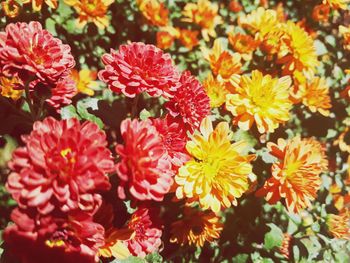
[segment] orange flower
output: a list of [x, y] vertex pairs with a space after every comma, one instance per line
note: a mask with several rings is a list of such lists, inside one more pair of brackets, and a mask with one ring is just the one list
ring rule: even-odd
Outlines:
[[178, 38], [180, 35], [180, 33], [178, 29], [170, 26], [165, 27], [161, 28], [161, 30], [157, 32], [156, 39], [157, 47], [164, 50], [170, 48], [174, 42], [175, 38]]
[[79, 16], [76, 22], [78, 28], [82, 28], [88, 23], [92, 22], [99, 28], [106, 28], [109, 24], [109, 20], [107, 16], [108, 6], [115, 2], [112, 0], [63, 0], [66, 4], [71, 6], [75, 9]]
[[242, 58], [247, 61], [247, 60], [251, 60], [252, 54], [256, 49], [259, 45], [259, 41], [255, 40], [254, 39], [254, 38], [249, 35], [247, 35], [239, 33], [233, 34], [235, 33], [229, 33], [228, 38], [229, 42], [234, 50], [242, 55]]
[[199, 31], [193, 31], [185, 29], [181, 29], [180, 32], [180, 37], [179, 39], [180, 41], [187, 49], [192, 50], [193, 47], [199, 44], [198, 38], [197, 37], [199, 33]]
[[350, 229], [349, 225], [350, 219], [350, 215], [348, 210], [346, 210], [337, 215], [333, 214], [329, 214], [327, 217], [326, 223], [329, 231], [332, 236], [336, 238], [350, 240]]
[[324, 150], [321, 144], [317, 141], [313, 139], [302, 139], [298, 136], [287, 141], [279, 138], [277, 144], [272, 143], [268, 143], [267, 147], [272, 155], [279, 159], [272, 166], [272, 177], [267, 180], [262, 188], [256, 192], [256, 196], [264, 196], [270, 204], [274, 204], [284, 197], [286, 206], [289, 212], [299, 213], [303, 209], [311, 205], [311, 201], [314, 200], [321, 185], [321, 180], [319, 175], [326, 170], [328, 165]]
[[172, 223], [171, 228], [171, 236], [170, 243], [179, 243], [181, 246], [189, 244], [190, 245], [195, 245], [199, 247], [203, 247], [205, 241], [212, 242], [216, 239], [218, 239], [223, 228], [223, 224], [220, 222], [220, 218], [212, 212], [204, 212], [196, 210], [193, 208], [185, 207], [184, 216], [179, 220]]
[[32, 7], [34, 11], [40, 11], [42, 7], [43, 2], [45, 2], [50, 8], [55, 9], [56, 9], [58, 5], [58, 1], [56, 0], [18, 0], [19, 3], [26, 4], [31, 2], [32, 3]]
[[238, 12], [242, 11], [243, 7], [242, 6], [238, 1], [234, 0], [232, 0], [229, 5], [229, 10], [231, 10], [233, 12]]
[[209, 74], [207, 78], [203, 81], [203, 86], [207, 94], [210, 99], [210, 105], [213, 109], [215, 107], [220, 107], [225, 101], [226, 100], [226, 96], [229, 92], [228, 91], [223, 83], [214, 78], [212, 74]]
[[77, 70], [73, 69], [71, 72], [71, 78], [75, 81], [78, 91], [78, 92], [91, 96], [95, 95], [94, 94], [94, 90], [98, 87], [98, 83], [95, 81], [97, 77], [97, 73], [96, 71], [92, 71], [88, 69], [83, 69], [78, 72]]
[[338, 145], [341, 151], [345, 152], [350, 153], [350, 142], [349, 144], [350, 131], [349, 127], [346, 127], [344, 131], [342, 132], [338, 138], [334, 143], [334, 145]]
[[14, 0], [6, 0], [1, 3], [2, 8], [4, 11], [5, 15], [11, 18], [16, 18], [14, 17], [18, 16], [20, 9], [20, 5]]
[[202, 29], [202, 35], [205, 40], [209, 42], [209, 36], [216, 37], [215, 27], [218, 25], [223, 23], [222, 17], [218, 15], [218, 5], [207, 0], [198, 0], [197, 3], [187, 3], [183, 11], [184, 18], [182, 20], [186, 22], [198, 24]]
[[331, 103], [331, 99], [329, 93], [329, 88], [324, 78], [315, 77], [311, 82], [307, 82], [303, 85], [299, 85], [299, 91], [302, 103], [310, 109], [310, 111], [314, 113], [318, 111], [321, 114], [328, 117], [330, 113], [329, 109], [332, 107]]
[[169, 19], [168, 14], [169, 16], [169, 12], [168, 10], [164, 5], [164, 3], [161, 3], [157, 0], [137, 0], [137, 5], [138, 3], [139, 8], [143, 15], [151, 25], [158, 26], [166, 26], [168, 23]]
[[327, 5], [334, 9], [341, 9], [345, 10], [347, 9], [350, 2], [350, 0], [323, 0], [323, 4]]
[[2, 96], [10, 98], [16, 101], [17, 100], [21, 97], [23, 93], [23, 89], [15, 89], [23, 85], [22, 81], [17, 77], [8, 78], [4, 76], [0, 77], [0, 93]]
[[219, 39], [215, 39], [213, 49], [211, 50], [204, 48], [202, 50], [204, 58], [210, 62], [210, 66], [213, 72], [218, 78], [220, 81], [229, 82], [234, 86], [238, 85], [240, 78], [241, 67], [242, 67], [240, 54], [236, 53], [232, 54], [225, 50], [223, 52], [223, 48]]
[[321, 4], [320, 5], [316, 5], [313, 9], [312, 16], [313, 20], [319, 22], [327, 22], [329, 18], [330, 10], [330, 9], [329, 5]]
[[291, 244], [292, 236], [290, 234], [286, 233], [284, 233], [283, 238], [282, 245], [279, 247], [279, 251], [285, 258], [289, 260], [290, 256], [291, 248]]
[[272, 54], [271, 55], [279, 53], [282, 45], [283, 40], [287, 37], [284, 31], [280, 30], [280, 28], [279, 27], [275, 27], [275, 28], [268, 32], [265, 36], [263, 40], [260, 45], [260, 49], [268, 54]]
[[341, 25], [340, 27], [339, 25], [339, 31], [343, 38], [343, 45], [344, 49], [349, 50], [350, 50], [350, 26], [346, 27], [345, 27]]

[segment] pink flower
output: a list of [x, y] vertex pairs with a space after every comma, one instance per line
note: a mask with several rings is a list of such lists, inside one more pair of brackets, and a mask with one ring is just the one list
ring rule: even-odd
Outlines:
[[29, 263], [48, 263], [46, 262], [58, 263], [65, 262], [70, 263], [83, 262], [89, 263], [98, 262], [98, 248], [104, 245], [104, 228], [100, 225], [92, 221], [91, 217], [82, 214], [66, 217], [54, 217], [50, 215], [42, 215], [25, 210], [16, 209], [12, 213], [11, 217], [14, 223], [5, 229], [3, 237], [7, 248], [20, 262]]
[[189, 71], [185, 71], [181, 76], [180, 81], [181, 84], [174, 96], [170, 101], [165, 104], [165, 106], [169, 111], [170, 116], [176, 118], [184, 124], [185, 128], [191, 132], [198, 128], [201, 122], [206, 116], [210, 114], [210, 100], [201, 84]]
[[151, 96], [157, 97], [162, 96], [166, 98], [172, 97], [177, 88], [179, 77], [179, 75], [176, 69], [173, 65], [172, 60], [169, 54], [164, 54], [162, 50], [153, 45], [146, 44], [139, 42], [134, 42], [126, 45], [121, 45], [118, 51], [112, 50], [110, 54], [105, 54], [102, 56], [102, 60], [105, 65], [105, 69], [100, 71], [98, 75], [101, 80], [107, 83], [112, 91], [123, 94], [128, 97], [135, 97], [135, 95], [145, 91]]
[[25, 146], [15, 150], [9, 166], [12, 171], [8, 178], [6, 186], [12, 196], [23, 209], [32, 207], [42, 214], [47, 214], [55, 210], [66, 212], [78, 209], [92, 214], [101, 204], [101, 196], [96, 192], [110, 189], [108, 173], [114, 170], [114, 165], [111, 154], [107, 147], [106, 137], [96, 124], [87, 121], [82, 124], [76, 119], [58, 121], [50, 117], [42, 121], [35, 122], [31, 134], [23, 137]]
[[173, 182], [173, 173], [171, 169], [171, 163], [164, 148], [162, 139], [156, 129], [149, 120], [142, 121], [126, 119], [121, 124], [121, 133], [124, 140], [124, 145], [120, 144], [116, 146], [116, 150], [119, 155], [121, 160], [117, 165], [117, 172], [121, 182], [118, 191], [120, 198], [125, 198], [124, 187], [127, 187], [132, 195], [139, 200], [151, 200], [161, 201], [166, 193], [168, 193]]
[[48, 31], [43, 29], [40, 23], [35, 21], [27, 23], [11, 23], [7, 25], [4, 32], [0, 32], [0, 71], [4, 74], [13, 76], [17, 73], [24, 81], [29, 80], [39, 80], [46, 83], [56, 83], [59, 79], [68, 75], [70, 69], [74, 67], [75, 63], [69, 45], [62, 44], [62, 41], [52, 36]]
[[60, 108], [63, 106], [71, 104], [72, 100], [72, 99], [77, 93], [77, 89], [75, 81], [68, 77], [58, 81], [56, 85], [52, 90], [51, 88], [51, 96], [50, 98], [46, 100], [48, 104], [55, 108], [58, 112], [60, 112]]
[[129, 228], [135, 231], [135, 235], [131, 240], [126, 241], [129, 249], [132, 254], [139, 257], [145, 257], [146, 255], [157, 251], [161, 244], [161, 237], [162, 233], [161, 229], [154, 224], [151, 220], [150, 213], [149, 209], [145, 208], [140, 208], [134, 212], [131, 219], [128, 224]]

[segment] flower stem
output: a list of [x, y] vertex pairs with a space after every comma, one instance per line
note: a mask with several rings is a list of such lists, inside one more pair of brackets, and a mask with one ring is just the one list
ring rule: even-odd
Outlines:
[[138, 107], [138, 102], [140, 98], [141, 94], [137, 94], [134, 99], [132, 105], [131, 114], [131, 118], [135, 118], [137, 113]]

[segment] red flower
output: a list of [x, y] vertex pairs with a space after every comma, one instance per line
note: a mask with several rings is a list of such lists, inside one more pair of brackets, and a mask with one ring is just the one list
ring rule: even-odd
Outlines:
[[118, 144], [115, 149], [122, 159], [117, 165], [117, 172], [122, 182], [118, 189], [119, 198], [125, 198], [124, 188], [126, 185], [130, 192], [136, 199], [143, 200], [152, 200], [161, 201], [164, 195], [169, 191], [173, 181], [173, 174], [171, 168], [171, 163], [164, 148], [162, 139], [156, 129], [152, 124], [150, 120], [142, 121], [126, 119], [121, 124], [121, 133], [124, 140], [124, 145]]
[[148, 254], [156, 252], [161, 244], [161, 238], [162, 232], [160, 228], [156, 226], [151, 220], [150, 213], [149, 209], [145, 208], [140, 208], [134, 212], [131, 219], [128, 224], [129, 228], [135, 231], [135, 235], [131, 240], [126, 241], [129, 249], [132, 254], [139, 257], [144, 257]]
[[65, 262], [70, 263], [80, 262], [89, 263], [98, 262], [98, 248], [104, 245], [104, 228], [100, 225], [92, 221], [90, 217], [82, 214], [77, 217], [75, 216], [67, 218], [63, 217], [53, 217], [49, 215], [44, 216], [36, 213], [32, 213], [28, 211], [22, 211], [17, 208], [12, 212], [11, 217], [15, 224], [11, 225], [5, 229], [3, 237], [6, 245], [10, 252], [22, 262], [27, 263], [44, 263], [48, 262], [57, 263]]
[[153, 124], [162, 138], [163, 144], [172, 164], [178, 167], [182, 166], [182, 164], [189, 160], [189, 156], [186, 154], [185, 145], [186, 147], [187, 138], [186, 133], [181, 124], [174, 119], [166, 115], [166, 118], [162, 119], [156, 118], [158, 119], [152, 119]]
[[166, 103], [165, 107], [169, 110], [170, 115], [173, 117], [179, 117], [184, 124], [186, 128], [191, 132], [198, 128], [203, 118], [210, 114], [210, 100], [201, 84], [189, 71], [185, 71], [182, 75], [180, 79], [181, 84], [174, 96], [170, 101]]
[[162, 50], [153, 45], [146, 44], [139, 42], [135, 42], [127, 45], [121, 45], [118, 51], [112, 50], [110, 54], [105, 54], [102, 56], [102, 60], [105, 65], [105, 69], [100, 71], [98, 75], [101, 80], [107, 83], [112, 90], [118, 93], [122, 92], [126, 97], [135, 97], [135, 95], [145, 91], [151, 96], [163, 96], [166, 98], [170, 98], [177, 88], [179, 76], [177, 71], [173, 64], [169, 54], [164, 54]]
[[25, 146], [17, 149], [13, 154], [13, 158], [9, 165], [13, 172], [9, 175], [6, 187], [22, 209], [32, 207], [42, 214], [47, 214], [56, 209], [66, 212], [78, 209], [92, 214], [101, 203], [101, 196], [95, 192], [102, 190], [108, 190], [110, 186], [109, 180], [106, 174], [114, 169], [111, 153], [107, 148], [106, 136], [96, 124], [87, 121], [82, 124], [76, 119], [58, 121], [50, 117], [42, 121], [35, 122], [31, 134], [23, 137]]
[[75, 81], [68, 77], [58, 81], [55, 87], [56, 88], [51, 89], [51, 98], [50, 98], [46, 100], [48, 104], [55, 108], [58, 112], [60, 112], [60, 108], [65, 105], [71, 104], [72, 100], [71, 100], [77, 93], [77, 89]]
[[69, 74], [69, 69], [74, 67], [75, 63], [69, 45], [64, 45], [61, 40], [53, 37], [48, 31], [44, 30], [39, 22], [33, 21], [28, 24], [26, 23], [11, 23], [6, 26], [5, 32], [0, 32], [0, 69], [4, 74], [13, 75], [17, 73], [24, 80], [33, 79], [37, 79], [44, 82], [56, 83], [61, 78]]

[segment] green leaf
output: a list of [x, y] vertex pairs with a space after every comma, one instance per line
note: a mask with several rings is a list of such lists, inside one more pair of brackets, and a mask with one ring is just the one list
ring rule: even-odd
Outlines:
[[111, 262], [112, 263], [146, 263], [148, 262], [144, 259], [133, 256], [131, 256], [127, 258], [122, 260], [117, 259]]
[[145, 120], [149, 118], [150, 116], [151, 118], [151, 113], [145, 109], [143, 109], [140, 113], [139, 115], [141, 120]]
[[95, 108], [95, 107], [91, 105], [91, 100], [82, 100], [77, 103], [77, 111], [79, 115], [80, 115], [82, 119], [88, 120], [95, 123], [102, 129], [104, 125], [101, 119], [92, 114], [88, 112], [88, 108], [96, 109]]
[[148, 254], [145, 258], [147, 262], [154, 263], [162, 263], [163, 261], [163, 259], [161, 255], [157, 253], [151, 253], [153, 254]]
[[239, 263], [243, 263], [247, 262], [249, 255], [247, 254], [240, 254], [236, 255], [235, 257], [233, 257], [231, 262]]
[[61, 111], [61, 118], [63, 119], [67, 119], [74, 118], [81, 119], [78, 114], [74, 106], [73, 105], [69, 105], [67, 106], [62, 108]]
[[275, 247], [278, 247], [282, 245], [283, 239], [283, 233], [281, 229], [274, 224], [272, 223], [268, 224], [267, 225], [272, 229], [267, 233], [265, 234], [264, 241], [264, 247], [269, 250]]

